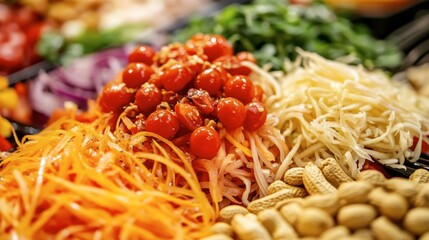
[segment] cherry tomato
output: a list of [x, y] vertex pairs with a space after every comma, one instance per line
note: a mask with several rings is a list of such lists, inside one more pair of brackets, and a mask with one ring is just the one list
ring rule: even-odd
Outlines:
[[255, 84], [253, 90], [254, 100], [261, 102], [262, 102], [264, 93], [264, 91], [260, 86], [256, 85]]
[[150, 83], [154, 84], [156, 87], [161, 88], [162, 88], [161, 76], [157, 71], [156, 73], [151, 75], [148, 81]]
[[133, 89], [139, 88], [139, 87], [150, 79], [150, 77], [154, 72], [151, 67], [150, 67], [143, 63], [130, 63], [124, 70], [122, 75], [122, 79], [125, 84], [130, 88], [135, 88]]
[[122, 110], [122, 108], [129, 104], [132, 99], [132, 94], [130, 90], [126, 87], [124, 83], [119, 83], [121, 84], [114, 84], [106, 85], [102, 92], [100, 96], [99, 103], [103, 112], [109, 112], [113, 111], [114, 112]]
[[6, 24], [12, 20], [13, 18], [13, 14], [12, 10], [9, 6], [4, 4], [0, 4], [0, 23], [2, 24]]
[[27, 28], [35, 22], [37, 21], [37, 16], [30, 8], [24, 7], [19, 7], [19, 8], [15, 10], [14, 17], [13, 17], [15, 22], [18, 23], [22, 30]]
[[144, 113], [148, 113], [156, 109], [157, 105], [161, 103], [162, 99], [162, 95], [160, 90], [153, 84], [149, 83], [144, 83], [141, 87], [136, 93], [135, 99], [135, 103], [137, 106], [140, 112]]
[[365, 162], [361, 170], [361, 171], [370, 170], [376, 170], [382, 173], [386, 178], [390, 178], [389, 174], [387, 173], [382, 164], [379, 163], [374, 161], [366, 160], [365, 161]]
[[190, 140], [190, 146], [192, 153], [201, 158], [211, 159], [215, 157], [220, 148], [221, 140], [219, 134], [211, 127], [206, 126], [202, 126], [194, 130], [191, 135]]
[[228, 128], [233, 129], [237, 128], [243, 125], [246, 115], [246, 110], [242, 102], [237, 99], [230, 97], [226, 97], [228, 98], [224, 98], [220, 99], [216, 107], [217, 112], [217, 116], [220, 121], [224, 126]]
[[206, 61], [208, 60], [208, 58], [204, 53], [203, 44], [202, 46], [201, 42], [199, 43], [192, 41], [187, 41], [184, 46], [186, 53], [190, 55], [196, 55], [202, 58]]
[[200, 73], [197, 77], [194, 82], [194, 87], [207, 91], [211, 96], [218, 94], [221, 89], [223, 85], [223, 80], [221, 77], [221, 73], [212, 68], [208, 68]]
[[243, 51], [238, 53], [237, 52], [236, 56], [238, 60], [243, 61], [248, 61], [256, 64], [256, 60], [253, 54], [252, 54], [249, 52]]
[[198, 109], [201, 113], [206, 114], [206, 115], [212, 113], [215, 109], [214, 102], [207, 91], [200, 89], [196, 89], [192, 88], [188, 90], [187, 96]]
[[193, 73], [198, 74], [202, 71], [205, 60], [199, 56], [195, 55], [192, 55], [184, 57], [183, 61], [186, 67], [187, 67], [192, 70]]
[[21, 66], [27, 64], [25, 60], [25, 56], [26, 36], [20, 31], [18, 26], [14, 23], [10, 23], [4, 28], [0, 29], [3, 40], [0, 44], [0, 67], [5, 68], [9, 70], [16, 70]]
[[254, 89], [253, 84], [250, 78], [246, 76], [242, 75], [236, 75], [231, 78], [225, 83], [224, 88], [225, 96], [229, 97], [233, 97], [241, 101], [242, 103], [246, 104], [248, 103], [253, 99], [254, 95]]
[[149, 66], [153, 64], [153, 60], [156, 53], [154, 49], [151, 47], [147, 45], [143, 45], [137, 47], [129, 54], [128, 59], [129, 62], [138, 62], [143, 63]]
[[193, 76], [190, 69], [186, 67], [182, 64], [180, 63], [176, 63], [164, 71], [162, 75], [160, 76], [161, 80], [162, 83], [165, 89], [168, 90], [178, 92], [185, 88], [188, 83], [192, 80]]
[[233, 49], [231, 45], [229, 44], [225, 38], [219, 35], [210, 35], [196, 34], [189, 40], [192, 42], [203, 47], [204, 54], [207, 56], [209, 61], [211, 62], [216, 59], [223, 56], [228, 56], [233, 54]]
[[7, 151], [11, 150], [13, 146], [12, 145], [7, 139], [2, 136], [0, 136], [0, 151]]
[[196, 107], [186, 103], [179, 103], [175, 105], [175, 111], [181, 125], [187, 129], [191, 131], [192, 131], [203, 124], [203, 121], [200, 113]]
[[266, 105], [260, 102], [251, 102], [245, 105], [246, 112], [246, 116], [244, 121], [243, 126], [246, 130], [253, 131], [258, 129], [263, 126], [266, 120], [267, 116], [267, 110]]
[[162, 102], [166, 102], [167, 103], [171, 106], [173, 106], [183, 97], [177, 93], [173, 91], [166, 91], [164, 88], [162, 91]]
[[162, 110], [157, 110], [149, 115], [149, 116], [146, 121], [146, 131], [152, 132], [157, 134], [165, 138], [170, 139], [178, 132], [180, 128], [180, 124], [178, 119], [175, 114], [170, 111], [161, 109]]
[[248, 76], [253, 71], [247, 67], [243, 66], [240, 60], [235, 56], [224, 56], [215, 60], [214, 63], [217, 63], [221, 65], [226, 71], [232, 75], [244, 75]]
[[[422, 153], [429, 154], [429, 144], [427, 142], [423, 141], [422, 140], [421, 151]], [[413, 140], [413, 144], [411, 148], [413, 150], [415, 150], [415, 148], [419, 140], [419, 138], [418, 137], [414, 137]]]

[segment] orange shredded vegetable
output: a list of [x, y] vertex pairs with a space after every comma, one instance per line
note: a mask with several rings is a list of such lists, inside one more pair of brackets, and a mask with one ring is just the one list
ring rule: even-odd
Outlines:
[[[28, 136], [24, 138], [17, 151], [2, 157], [0, 168], [0, 239], [197, 239], [209, 234], [209, 227], [215, 219], [216, 214], [205, 194], [201, 189], [195, 172], [188, 157], [169, 141], [152, 133], [144, 132], [129, 136], [111, 133], [106, 118], [100, 118], [89, 124], [80, 123], [72, 119], [61, 119], [52, 124], [38, 135]], [[143, 147], [145, 151], [134, 151]]]

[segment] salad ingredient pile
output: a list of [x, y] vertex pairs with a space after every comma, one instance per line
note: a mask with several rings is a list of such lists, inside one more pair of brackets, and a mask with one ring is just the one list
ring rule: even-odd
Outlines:
[[253, 53], [261, 65], [269, 64], [273, 70], [284, 69], [284, 60], [289, 59], [294, 60], [297, 56], [296, 49], [299, 48], [317, 53], [326, 58], [354, 64], [361, 64], [368, 68], [393, 68], [399, 65], [401, 58], [401, 53], [392, 43], [374, 39], [365, 26], [353, 24], [349, 19], [336, 14], [325, 4], [315, 1], [307, 6], [302, 6], [290, 4], [286, 1], [272, 0], [255, 0], [248, 4], [228, 6], [215, 16], [194, 18], [184, 29], [180, 30], [174, 38], [175, 41], [181, 41], [198, 32], [215, 33], [227, 37], [237, 51], [248, 51]]

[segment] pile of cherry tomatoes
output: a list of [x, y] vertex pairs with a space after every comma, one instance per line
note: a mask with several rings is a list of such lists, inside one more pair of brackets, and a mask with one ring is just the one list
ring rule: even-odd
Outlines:
[[18, 7], [2, 4], [0, 4], [0, 75], [7, 75], [32, 64], [40, 60], [36, 52], [36, 45], [40, 37], [42, 32], [48, 28], [48, 24], [42, 20], [43, 19], [27, 7]]
[[191, 152], [201, 158], [213, 158], [217, 153], [221, 144], [221, 139], [219, 133], [220, 128], [231, 130], [243, 127], [248, 131], [254, 131], [258, 129], [265, 123], [267, 115], [267, 109], [262, 101], [263, 91], [258, 85], [254, 84], [248, 76], [252, 70], [242, 65], [243, 61], [257, 62], [251, 53], [241, 52], [234, 55], [232, 47], [223, 36], [197, 34], [184, 44], [174, 43], [164, 47], [158, 52], [148, 46], [138, 46], [129, 56], [129, 64], [123, 71], [121, 80], [106, 85], [99, 97], [98, 102], [103, 112], [111, 112], [115, 117], [127, 110], [127, 115], [134, 125], [122, 125], [124, 130], [133, 134], [142, 131], [149, 131], [171, 140], [178, 145], [182, 144], [189, 145]]

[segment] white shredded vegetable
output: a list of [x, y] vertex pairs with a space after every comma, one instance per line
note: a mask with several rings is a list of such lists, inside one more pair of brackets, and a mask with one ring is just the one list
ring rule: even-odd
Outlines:
[[[299, 166], [304, 165], [308, 162], [320, 162], [321, 158], [334, 157], [350, 175], [355, 176], [364, 164], [365, 160], [375, 160], [383, 164], [398, 168], [404, 163], [405, 159], [412, 161], [417, 161], [421, 153], [422, 141], [429, 142], [429, 98], [417, 95], [411, 88], [404, 84], [394, 82], [382, 72], [370, 72], [359, 66], [353, 66], [325, 59], [317, 54], [300, 51], [300, 57], [292, 70], [287, 74], [274, 73], [267, 77], [267, 72], [253, 64], [246, 63], [254, 72], [253, 79], [261, 84], [267, 96], [266, 103], [270, 113], [279, 116], [277, 126], [282, 132], [287, 144], [293, 149], [288, 155], [276, 175], [278, 179], [287, 169], [285, 165], [294, 163]], [[418, 138], [417, 145], [414, 150], [409, 149], [413, 144], [413, 138]], [[272, 82], [273, 76], [277, 80]]]

